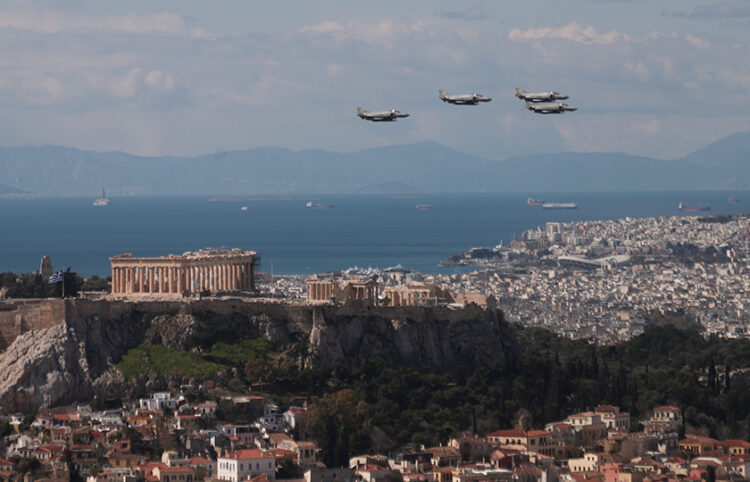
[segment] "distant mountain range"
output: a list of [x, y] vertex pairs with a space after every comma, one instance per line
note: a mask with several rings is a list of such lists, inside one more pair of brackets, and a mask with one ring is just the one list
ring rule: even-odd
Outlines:
[[321, 150], [293, 151], [277, 147], [266, 147], [191, 157], [142, 157], [120, 152], [103, 153], [56, 146], [0, 148], [0, 194], [18, 192], [67, 196], [95, 196], [104, 188], [109, 195], [208, 195], [415, 192], [539, 192], [562, 191], [723, 190], [750, 190], [750, 132], [733, 134], [679, 159], [661, 160], [619, 153], [573, 153], [541, 154], [512, 157], [500, 161], [469, 155], [432, 142], [369, 149], [345, 154]]

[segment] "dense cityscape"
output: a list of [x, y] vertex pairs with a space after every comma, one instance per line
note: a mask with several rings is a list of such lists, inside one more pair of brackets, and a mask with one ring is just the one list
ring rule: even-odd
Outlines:
[[[729, 337], [745, 337], [749, 335], [746, 307], [750, 294], [750, 281], [747, 276], [750, 257], [750, 218], [743, 216], [721, 217], [671, 217], [554, 223], [528, 231], [505, 247], [478, 248], [453, 256], [448, 264], [462, 266], [476, 266], [477, 270], [470, 273], [425, 275], [398, 267], [384, 270], [354, 268], [327, 276], [349, 279], [374, 276], [384, 288], [411, 283], [432, 284], [457, 294], [474, 292], [493, 297], [509, 319], [526, 325], [544, 327], [569, 338], [585, 338], [608, 344], [627, 339], [642, 332], [648, 313], [682, 313], [704, 326], [706, 333]], [[306, 299], [306, 276], [276, 276], [271, 286], [267, 277], [264, 288], [292, 299]], [[422, 301], [428, 303], [437, 301], [430, 298]]]

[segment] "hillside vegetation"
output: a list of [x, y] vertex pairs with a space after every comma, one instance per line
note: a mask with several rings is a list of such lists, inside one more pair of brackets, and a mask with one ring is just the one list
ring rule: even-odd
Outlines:
[[391, 360], [371, 357], [355, 365], [339, 365], [331, 369], [300, 370], [297, 358], [306, 350], [304, 341], [291, 346], [275, 345], [264, 339], [216, 341], [190, 353], [147, 344], [127, 352], [118, 366], [127, 378], [148, 374], [210, 377], [212, 372], [234, 368], [229, 388], [239, 393], [260, 382], [264, 391], [281, 396], [298, 395], [310, 397], [311, 403], [306, 432], [320, 444], [325, 463], [338, 463], [354, 453], [389, 450], [408, 442], [433, 445], [446, 441], [458, 431], [469, 430], [482, 434], [511, 426], [542, 427], [545, 423], [564, 419], [569, 414], [593, 408], [599, 404], [614, 404], [631, 413], [634, 427], [655, 405], [672, 404], [682, 407], [687, 429], [719, 438], [750, 438], [750, 340], [732, 340], [701, 336], [695, 325], [677, 316], [664, 318], [641, 335], [618, 345], [602, 346], [566, 339], [541, 329], [513, 327], [518, 349], [506, 366], [475, 366], [457, 363], [444, 372], [396, 364]]

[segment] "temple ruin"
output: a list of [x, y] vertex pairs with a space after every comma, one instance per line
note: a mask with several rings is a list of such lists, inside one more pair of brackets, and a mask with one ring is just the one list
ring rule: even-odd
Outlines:
[[186, 296], [207, 292], [222, 292], [255, 291], [254, 278], [256, 263], [259, 259], [256, 252], [236, 248], [231, 250], [221, 249], [207, 249], [155, 258], [135, 258], [129, 253], [110, 258], [112, 271], [111, 292], [113, 296], [150, 295], [167, 295]]

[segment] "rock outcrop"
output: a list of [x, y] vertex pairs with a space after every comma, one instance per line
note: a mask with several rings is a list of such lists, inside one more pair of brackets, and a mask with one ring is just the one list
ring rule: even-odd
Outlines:
[[280, 346], [304, 346], [307, 352], [296, 361], [306, 368], [331, 368], [338, 364], [351, 365], [370, 357], [380, 357], [394, 363], [404, 363], [439, 371], [450, 370], [457, 366], [472, 366], [507, 363], [515, 354], [514, 339], [500, 312], [483, 310], [473, 305], [460, 311], [441, 308], [343, 306], [321, 305], [317, 306], [225, 300], [137, 302], [70, 300], [66, 302], [62, 322], [53, 326], [20, 334], [0, 356], [0, 373], [6, 374], [0, 381], [0, 409], [10, 412], [90, 400], [94, 397], [115, 398], [167, 387], [167, 381], [154, 376], [138, 380], [124, 380], [115, 367], [126, 351], [143, 343], [161, 344], [174, 349], [195, 350], [223, 335], [235, 340], [263, 337]]

